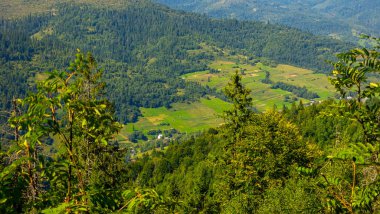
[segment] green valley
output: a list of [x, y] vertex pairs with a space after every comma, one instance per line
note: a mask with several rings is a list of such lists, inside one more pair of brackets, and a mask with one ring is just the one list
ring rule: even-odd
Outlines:
[[[325, 100], [335, 97], [334, 89], [328, 81], [327, 75], [322, 73], [317, 73], [311, 70], [283, 64], [277, 64], [272, 61], [267, 62], [264, 58], [263, 62], [270, 65], [265, 65], [257, 59], [253, 59], [241, 54], [231, 55], [232, 51], [227, 49], [221, 49], [201, 42], [198, 49], [187, 51], [192, 55], [202, 54], [210, 56], [215, 59], [207, 65], [207, 70], [188, 73], [181, 76], [181, 78], [188, 82], [194, 82], [213, 89], [222, 94], [222, 89], [224, 89], [231, 76], [237, 71], [242, 75], [242, 81], [245, 86], [250, 89], [253, 100], [254, 107], [261, 112], [273, 109], [276, 105], [280, 110], [284, 106], [289, 107], [294, 103], [298, 104], [301, 99], [304, 104], [312, 102]], [[231, 105], [219, 98], [206, 96], [199, 101], [175, 103], [169, 108], [162, 107], [158, 108], [140, 108], [142, 115], [137, 122], [127, 124], [122, 135], [126, 136], [136, 130], [146, 133], [150, 130], [154, 130], [158, 129], [163, 130], [175, 129], [183, 133], [187, 133], [204, 130], [212, 127], [216, 127], [223, 123], [223, 119], [215, 115], [221, 115], [222, 111], [228, 109]], [[304, 87], [309, 90], [318, 94], [320, 98], [310, 99], [305, 99], [285, 90], [272, 88], [272, 84], [267, 84], [262, 82], [265, 78], [266, 71], [270, 73], [270, 78], [273, 83], [282, 81], [289, 84], [300, 87]]]
[[[301, 87], [305, 87], [310, 90], [315, 92], [321, 97], [314, 100], [323, 100], [334, 97], [333, 89], [329, 83], [326, 75], [322, 74], [318, 74], [310, 70], [298, 68], [293, 66], [280, 64], [275, 67], [266, 66], [261, 63], [254, 65], [241, 64], [230, 61], [215, 61], [209, 67], [221, 72], [216, 73], [211, 73], [208, 70], [184, 75], [183, 78], [189, 81], [195, 81], [213, 88], [220, 90], [224, 88], [229, 78], [236, 70], [242, 73], [243, 81], [247, 88], [252, 89], [252, 96], [254, 99], [254, 104], [261, 112], [274, 107], [272, 105], [276, 105], [281, 108], [283, 104], [287, 105], [291, 104], [284, 102], [284, 98], [286, 95], [293, 96], [292, 93], [277, 89], [271, 89], [270, 85], [261, 82], [265, 77], [265, 72], [270, 72], [271, 80], [275, 82], [282, 81]], [[306, 99], [304, 103], [310, 102]]]
[[189, 103], [175, 103], [172, 107], [168, 109], [164, 107], [156, 108], [141, 108], [142, 116], [136, 123], [128, 123], [123, 130], [126, 134], [133, 132], [134, 130], [138, 130], [146, 132], [150, 130], [158, 130], [156, 129], [167, 130], [173, 128], [184, 133], [188, 133], [202, 131], [212, 127], [218, 127], [224, 122], [220, 117], [223, 111], [230, 108], [231, 104], [218, 98], [212, 97], [205, 98], [201, 98], [200, 101]]
[[[104, 79], [108, 86], [106, 91], [107, 97], [114, 103], [117, 117], [122, 123], [136, 122], [141, 114], [140, 108], [151, 108], [168, 107], [177, 102], [194, 102], [206, 95], [222, 98], [219, 93], [200, 84], [182, 80], [181, 75], [198, 71], [207, 70], [208, 66], [225, 54], [227, 58], [231, 56], [254, 63], [263, 62], [288, 64], [325, 73], [330, 67], [324, 60], [332, 60], [334, 53], [348, 49], [351, 45], [340, 41], [314, 35], [289, 28], [257, 22], [241, 22], [234, 20], [217, 20], [200, 15], [180, 12], [146, 1], [129, 1], [124, 1], [123, 7], [102, 6], [98, 1], [89, 1], [53, 4], [57, 14], [47, 14], [24, 17], [20, 14], [20, 19], [1, 20], [0, 37], [1, 58], [0, 63], [0, 74], [6, 78], [0, 80], [0, 87], [9, 89], [0, 91], [1, 98], [0, 109], [10, 110], [12, 97], [23, 97], [28, 90], [33, 90], [33, 79], [41, 72], [64, 68], [71, 59], [71, 53], [78, 49], [92, 52], [99, 60], [99, 66], [104, 69]], [[18, 84], [12, 85], [6, 84], [13, 78]], [[33, 4], [36, 8], [42, 1]], [[15, 2], [20, 7], [27, 5]]]
[[[0, 4], [0, 213], [16, 214], [21, 213], [64, 213], [187, 214], [208, 213], [212, 214], [251, 213], [380, 213], [380, 39], [364, 35], [365, 43], [373, 46], [355, 48], [351, 43], [267, 22], [245, 21], [211, 18], [204, 15], [174, 10], [149, 0], [2, 0]], [[223, 0], [211, 0], [215, 7], [239, 4], [249, 9], [250, 3], [261, 1]], [[364, 0], [365, 7], [354, 8], [355, 14], [367, 14], [364, 9], [378, 4]], [[335, 1], [313, 0], [319, 2], [318, 8], [328, 11]], [[273, 9], [272, 14], [284, 10], [283, 5], [265, 3], [263, 6]], [[332, 29], [324, 20], [312, 29]], [[376, 26], [376, 15], [359, 20], [370, 20]], [[342, 0], [339, 12], [347, 14]], [[337, 28], [347, 25], [337, 18]], [[311, 1], [299, 3], [307, 6]], [[285, 4], [290, 0], [280, 0]]]

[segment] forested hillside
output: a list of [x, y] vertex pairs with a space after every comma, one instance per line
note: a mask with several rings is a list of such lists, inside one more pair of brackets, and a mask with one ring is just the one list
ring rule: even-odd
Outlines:
[[380, 36], [380, 28], [379, 15], [380, 5], [378, 1], [368, 0], [311, 0], [299, 1], [277, 0], [247, 0], [243, 1], [237, 0], [178, 0], [156, 0], [156, 1], [167, 5], [173, 8], [200, 13], [204, 13], [214, 17], [223, 18], [235, 18], [243, 20], [255, 20], [286, 25], [314, 33], [328, 35], [345, 40], [357, 40], [357, 34], [364, 33]]
[[[105, 71], [105, 80], [108, 84], [107, 95], [115, 105], [118, 117], [123, 122], [135, 121], [140, 113], [137, 107], [152, 107], [169, 106], [174, 102], [191, 101], [207, 94], [218, 95], [211, 90], [194, 83], [181, 80], [180, 75], [191, 72], [205, 70], [214, 56], [200, 52], [194, 55], [188, 51], [200, 49], [200, 43], [205, 43], [215, 47], [229, 49], [237, 53], [243, 53], [253, 62], [257, 62], [264, 57], [283, 63], [293, 64], [326, 73], [329, 67], [324, 60], [333, 58], [334, 53], [347, 49], [350, 45], [323, 37], [319, 37], [289, 28], [257, 22], [241, 22], [234, 20], [215, 20], [199, 15], [177, 12], [158, 5], [143, 1], [130, 1], [124, 7], [117, 9], [98, 6], [91, 4], [58, 4], [54, 13], [29, 17], [13, 20], [2, 20], [0, 29], [1, 69], [1, 108], [10, 109], [12, 96], [21, 97], [31, 88], [35, 79], [44, 78], [38, 73], [55, 68], [65, 68], [73, 52], [78, 48], [85, 52], [90, 50], [99, 60], [99, 64]], [[9, 82], [17, 83], [9, 86]]]
[[[339, 54], [333, 70], [330, 82], [342, 96], [352, 94], [352, 99], [330, 100], [309, 106], [294, 103], [291, 108], [276, 109], [262, 113], [256, 113], [253, 107], [251, 93], [242, 83], [242, 76], [237, 72], [232, 76], [223, 91], [232, 106], [222, 114], [225, 124], [197, 134], [185, 135], [169, 142], [167, 148], [155, 149], [139, 157], [127, 156], [128, 148], [121, 147], [115, 137], [121, 126], [114, 118], [110, 103], [102, 95], [105, 86], [101, 80], [102, 72], [91, 54], [84, 55], [79, 50], [67, 70], [50, 72], [45, 80], [38, 82], [37, 91], [24, 98], [16, 100], [17, 105], [25, 108], [22, 112], [15, 110], [7, 124], [12, 131], [8, 144], [2, 144], [0, 183], [0, 211], [6, 213], [200, 213], [376, 213], [380, 210], [379, 203], [380, 190], [378, 158], [380, 148], [379, 140], [380, 83], [366, 80], [380, 71], [380, 49], [369, 50], [362, 48]], [[53, 143], [59, 149], [54, 152], [46, 152], [47, 145]]]
[[[369, 48], [354, 48], [352, 44], [282, 26], [259, 22], [215, 19], [202, 15], [183, 12], [143, 0], [112, 0], [48, 1], [6, 0], [0, 2], [0, 9], [7, 5], [11, 8], [0, 22], [0, 213], [227, 213], [380, 213], [380, 169], [379, 165], [380, 143], [380, 39], [367, 36], [367, 41], [375, 45]], [[142, 123], [132, 123], [142, 114], [149, 114]], [[139, 125], [146, 125], [150, 130], [141, 131]], [[181, 130], [169, 128], [174, 122]], [[269, 102], [270, 95], [278, 98]], [[128, 126], [132, 132], [124, 133]], [[227, 3], [244, 1], [223, 1]]]

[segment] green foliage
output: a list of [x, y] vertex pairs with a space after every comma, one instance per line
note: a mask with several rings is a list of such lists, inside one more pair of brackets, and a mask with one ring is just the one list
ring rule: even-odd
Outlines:
[[245, 89], [241, 83], [241, 77], [236, 73], [232, 78], [225, 90], [226, 96], [232, 100], [233, 106], [231, 110], [225, 112], [225, 117], [226, 123], [222, 134], [226, 138], [220, 147], [223, 148], [217, 156], [214, 172], [214, 177], [213, 188], [208, 190], [214, 194], [212, 198], [218, 202], [219, 209], [226, 213], [248, 213], [253, 212], [260, 207], [260, 199], [267, 188], [272, 188], [282, 186], [290, 176], [291, 170], [298, 166], [309, 166], [318, 154], [318, 150], [311, 145], [307, 145], [300, 135], [296, 126], [290, 123], [279, 113], [272, 111], [262, 114], [254, 114], [251, 105], [252, 98], [249, 97], [250, 91]]
[[[210, 213], [246, 213], [269, 209], [270, 202], [262, 206], [261, 200], [266, 194], [267, 190], [274, 188], [279, 191], [293, 176], [292, 172], [297, 166], [310, 167], [312, 163], [320, 154], [318, 148], [303, 141], [297, 128], [279, 113], [273, 112], [255, 115], [255, 120], [242, 127], [245, 134], [240, 140], [231, 145], [232, 130], [227, 129], [222, 131], [212, 130], [195, 137], [189, 137], [173, 143], [163, 152], [153, 152], [150, 156], [145, 156], [128, 165], [128, 177], [133, 185], [143, 188], [154, 188], [158, 194], [183, 203], [174, 207], [174, 211], [182, 213], [197, 213], [201, 212]], [[310, 201], [313, 205], [299, 202], [302, 206], [297, 210], [319, 209], [319, 202], [314, 195]], [[297, 190], [302, 197], [310, 193], [308, 188], [313, 187], [305, 185]], [[289, 202], [291, 197], [289, 192]]]
[[267, 84], [272, 84], [273, 82], [270, 78], [270, 73], [267, 71], [265, 71], [265, 79], [262, 79], [261, 82]]
[[344, 98], [348, 93], [353, 91], [355, 95], [353, 99], [348, 99], [342, 102], [340, 106], [341, 113], [359, 122], [361, 125], [364, 132], [365, 142], [375, 143], [380, 133], [378, 133], [379, 127], [379, 122], [376, 115], [378, 114], [380, 106], [378, 99], [380, 92], [380, 88], [379, 83], [373, 82], [369, 79], [369, 75], [380, 73], [380, 55], [379, 51], [375, 49], [371, 50], [367, 50], [365, 47], [361, 49], [355, 49], [345, 53], [339, 54], [338, 57], [340, 61], [334, 64], [333, 78], [331, 78], [331, 82]]
[[296, 126], [290, 123], [278, 113], [274, 112], [268, 112], [256, 116], [253, 124], [247, 124], [244, 128], [246, 137], [236, 142], [235, 148], [236, 152], [231, 161], [231, 166], [227, 171], [227, 176], [232, 179], [226, 182], [231, 183], [230, 189], [233, 193], [233, 198], [237, 196], [238, 204], [243, 205], [245, 212], [251, 212], [260, 206], [258, 200], [255, 196], [259, 198], [267, 188], [272, 188], [282, 186], [290, 177], [290, 173], [296, 166], [309, 166], [318, 155], [318, 150], [311, 145], [307, 145], [302, 139]]
[[263, 202], [262, 200], [261, 205], [257, 212], [258, 213], [319, 213], [322, 207], [321, 201], [319, 200], [317, 191], [316, 182], [312, 179], [304, 179], [290, 178], [284, 186], [278, 186], [270, 189], [265, 192]]
[[[379, 16], [377, 12], [380, 8], [378, 2], [370, 1], [347, 1], [341, 0], [329, 1], [331, 0], [306, 1], [302, 2], [302, 10], [300, 10], [300, 3], [286, 0], [259, 0], [235, 1], [223, 2], [195, 0], [154, 0], [177, 9], [205, 14], [218, 18], [235, 18], [241, 20], [255, 20], [279, 24], [293, 27], [319, 35], [329, 35], [334, 38], [345, 39], [356, 41], [356, 33], [353, 29], [370, 34], [379, 35]], [[329, 15], [333, 13], [333, 18]]]
[[[48, 78], [38, 84], [37, 91], [24, 99], [17, 101], [27, 110], [19, 116], [15, 114], [10, 120], [11, 127], [15, 129], [16, 139], [14, 147], [9, 152], [9, 165], [3, 170], [1, 178], [10, 180], [9, 175], [24, 179], [27, 185], [19, 187], [21, 198], [24, 202], [23, 211], [39, 209], [48, 206], [60, 205], [56, 209], [76, 211], [88, 211], [99, 202], [96, 194], [105, 194], [108, 188], [117, 186], [119, 183], [116, 178], [121, 170], [120, 164], [123, 159], [122, 153], [117, 146], [110, 143], [113, 136], [122, 127], [114, 118], [111, 104], [106, 100], [101, 98], [104, 85], [100, 80], [102, 74], [91, 54], [84, 55], [78, 51], [75, 60], [65, 72], [55, 71], [48, 73]], [[50, 136], [56, 139], [55, 143], [62, 149], [56, 158], [46, 157], [42, 152], [42, 141]], [[9, 197], [14, 197], [15, 193], [10, 193]], [[16, 160], [12, 160], [12, 156], [16, 156]], [[61, 204], [63, 201], [68, 204]]]
[[252, 107], [252, 99], [250, 96], [250, 90], [245, 88], [242, 84], [241, 79], [243, 78], [238, 74], [237, 70], [236, 73], [232, 76], [230, 81], [226, 87], [225, 86], [224, 92], [227, 97], [233, 104], [232, 109], [225, 111], [223, 117], [226, 123], [226, 128], [231, 131], [234, 140], [241, 138], [242, 133], [242, 129], [251, 119], [253, 114]]
[[129, 135], [128, 136], [128, 140], [134, 143], [137, 143], [138, 140], [143, 140], [145, 141], [149, 139], [140, 131], [134, 131]]
[[307, 99], [312, 99], [319, 98], [319, 96], [317, 93], [313, 92], [307, 90], [306, 87], [299, 87], [289, 84], [282, 82], [278, 82], [271, 86], [273, 87], [270, 88], [275, 89], [280, 88], [280, 89], [291, 92], [299, 97]]
[[[347, 49], [347, 44], [325, 38], [316, 37], [293, 29], [256, 22], [241, 22], [230, 20], [215, 20], [200, 15], [177, 12], [164, 7], [144, 1], [131, 1], [119, 8], [107, 7], [102, 3], [97, 7], [80, 3], [67, 4], [63, 3], [55, 6], [58, 11], [56, 15], [32, 16], [17, 20], [0, 20], [0, 73], [3, 78], [0, 81], [0, 108], [10, 110], [12, 96], [23, 97], [27, 91], [34, 88], [33, 80], [41, 78], [40, 71], [66, 67], [71, 59], [71, 53], [77, 48], [91, 52], [100, 59], [99, 64], [105, 68], [104, 78], [108, 86], [106, 90], [107, 97], [114, 103], [118, 121], [125, 123], [135, 121], [141, 116], [140, 107], [150, 108], [169, 107], [175, 102], [194, 101], [207, 94], [221, 96], [213, 90], [195, 83], [183, 81], [180, 76], [187, 73], [206, 70], [218, 54], [217, 52], [203, 52], [199, 45], [203, 43], [215, 47], [222, 52], [226, 50], [254, 58], [270, 58], [279, 62], [325, 71], [328, 67], [324, 61], [337, 51]], [[8, 84], [13, 81], [18, 84]], [[41, 0], [36, 5], [42, 4]]]
[[360, 124], [346, 117], [331, 115], [325, 112], [331, 112], [332, 106], [336, 105], [336, 101], [331, 99], [322, 102], [313, 104], [308, 107], [306, 107], [300, 104], [293, 103], [291, 108], [284, 108], [283, 113], [287, 118], [298, 126], [303, 137], [309, 141], [318, 145], [327, 152], [334, 146], [342, 146], [354, 142], [360, 142], [363, 138], [363, 133], [361, 129]]
[[[307, 107], [302, 102], [288, 109], [284, 106], [282, 114], [274, 110], [263, 113], [254, 113], [249, 90], [244, 87], [242, 77], [236, 71], [224, 91], [232, 103], [232, 108], [223, 114], [226, 124], [203, 133], [184, 135], [164, 142], [154, 141], [138, 146], [153, 149], [140, 156], [134, 155], [126, 156], [125, 151], [114, 138], [121, 126], [114, 118], [112, 104], [102, 97], [107, 96], [114, 101], [122, 121], [135, 120], [139, 113], [135, 111], [140, 106], [151, 107], [166, 106], [168, 112], [173, 102], [194, 100], [213, 91], [198, 84], [185, 82], [179, 77], [186, 73], [206, 69], [211, 60], [215, 59], [212, 52], [202, 52], [199, 44], [210, 44], [209, 48], [228, 50], [236, 56], [249, 51], [254, 55], [272, 57], [280, 61], [322, 68], [318, 60], [323, 57], [309, 47], [320, 47], [324, 40], [292, 30], [260, 23], [240, 22], [233, 20], [214, 20], [191, 14], [179, 13], [147, 3], [137, 4], [118, 10], [63, 5], [58, 7], [63, 15], [14, 21], [22, 27], [10, 28], [11, 21], [3, 21], [4, 28], [0, 29], [1, 66], [0, 71], [20, 69], [20, 81], [39, 79], [35, 92], [15, 102], [9, 123], [13, 133], [3, 138], [12, 143], [8, 151], [0, 153], [0, 212], [9, 213], [35, 212], [50, 213], [80, 212], [103, 213], [260, 213], [277, 212], [299, 213], [328, 212], [377, 212], [379, 207], [378, 156], [380, 149], [378, 141], [379, 86], [373, 79], [377, 75], [364, 76], [378, 71], [378, 51], [362, 49], [340, 55], [341, 61], [335, 64], [335, 76], [332, 81], [339, 91], [348, 93], [353, 89], [354, 99], [337, 103], [330, 101]], [[67, 63], [67, 52], [75, 47], [90, 49], [102, 58], [99, 64], [106, 65], [105, 73], [100, 69], [92, 55], [79, 53], [65, 71], [54, 70], [44, 75], [35, 73], [41, 67], [60, 67]], [[343, 48], [345, 44], [329, 44], [330, 51]], [[175, 121], [161, 120], [161, 126], [173, 125]], [[145, 138], [141, 132], [135, 132], [131, 138]], [[284, 39], [295, 47], [286, 49]], [[315, 39], [321, 43], [305, 42], [305, 39]], [[165, 137], [176, 132], [163, 130]], [[287, 51], [296, 52], [295, 58], [290, 57]], [[1, 79], [0, 84], [5, 85], [9, 79]], [[7, 101], [5, 108], [11, 109], [11, 102]], [[102, 77], [111, 87], [106, 89]], [[277, 80], [276, 73], [271, 73], [272, 79]], [[9, 91], [0, 91], [9, 98]], [[265, 79], [270, 81], [269, 69]], [[33, 67], [29, 75], [24, 71]], [[47, 66], [46, 59], [54, 61]], [[242, 70], [246, 77], [249, 71]], [[52, 147], [56, 153], [48, 152]], [[326, 161], [320, 158], [324, 153]], [[275, 34], [279, 29], [283, 34]]]
[[174, 213], [174, 208], [180, 205], [180, 203], [172, 199], [167, 197], [165, 198], [159, 195], [155, 190], [149, 189], [135, 189], [134, 191], [130, 190], [127, 190], [122, 193], [123, 198], [128, 202], [118, 210], [121, 213]]
[[41, 212], [44, 214], [62, 214], [67, 213], [67, 209], [70, 208], [71, 205], [68, 203], [63, 203], [59, 205], [57, 206], [58, 207], [45, 209]]
[[333, 76], [330, 80], [340, 94], [345, 97], [350, 92], [354, 92], [352, 97], [340, 101], [335, 107], [335, 112], [330, 111], [331, 115], [337, 115], [345, 117], [357, 122], [360, 125], [363, 132], [363, 140], [358, 142], [353, 142], [347, 147], [338, 146], [336, 151], [327, 157], [327, 161], [324, 166], [320, 168], [321, 178], [321, 184], [327, 191], [325, 201], [328, 208], [337, 211], [343, 211], [351, 213], [378, 212], [378, 197], [380, 194], [378, 186], [379, 182], [378, 173], [379, 135], [378, 129], [380, 124], [378, 120], [379, 108], [379, 89], [378, 84], [369, 79], [371, 73], [379, 73], [380, 69], [380, 55], [378, 49], [368, 50], [364, 48], [352, 50], [338, 55], [339, 61], [334, 64]]

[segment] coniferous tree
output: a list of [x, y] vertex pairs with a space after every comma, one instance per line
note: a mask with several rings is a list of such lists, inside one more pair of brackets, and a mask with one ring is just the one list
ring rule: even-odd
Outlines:
[[242, 79], [241, 75], [238, 74], [238, 70], [231, 78], [224, 90], [224, 92], [228, 99], [232, 102], [233, 106], [231, 110], [225, 111], [223, 117], [226, 123], [225, 125], [232, 135], [234, 141], [235, 141], [242, 137], [242, 129], [252, 118], [253, 113], [252, 106], [252, 99], [250, 96], [250, 90], [244, 87], [241, 81]]

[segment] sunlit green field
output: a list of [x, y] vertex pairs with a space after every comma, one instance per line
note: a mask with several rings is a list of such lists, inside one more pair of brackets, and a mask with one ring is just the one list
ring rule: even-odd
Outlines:
[[292, 66], [288, 65], [284, 65], [280, 64], [276, 68], [272, 68], [264, 66], [262, 66], [262, 70], [268, 70], [271, 75], [271, 79], [275, 82], [280, 81], [291, 84], [297, 86], [303, 87], [304, 85], [308, 89], [312, 91], [317, 93], [321, 98], [319, 98], [320, 100], [325, 99], [329, 97], [333, 97], [335, 92], [334, 87], [329, 83], [328, 78], [325, 74], [318, 74], [314, 73], [310, 70], [305, 69]]
[[[288, 65], [281, 64], [275, 67], [266, 66], [261, 63], [253, 64], [246, 63], [246, 57], [242, 55], [231, 55], [229, 50], [221, 49], [201, 43], [200, 49], [189, 51], [189, 54], [194, 54], [199, 52], [212, 53], [217, 59], [209, 64], [209, 68], [219, 71], [216, 73], [210, 73], [210, 70], [195, 72], [180, 76], [187, 81], [194, 81], [218, 90], [222, 90], [227, 84], [231, 77], [237, 70], [242, 76], [242, 81], [245, 86], [251, 90], [254, 106], [260, 111], [264, 111], [272, 108], [275, 106], [282, 108], [283, 105], [290, 106], [291, 102], [285, 102], [285, 96], [289, 97], [293, 99], [301, 100], [306, 103], [311, 101], [296, 96], [290, 92], [279, 89], [271, 89], [271, 84], [265, 84], [261, 82], [265, 77], [266, 71], [270, 72], [270, 78], [273, 82], [277, 82], [281, 81], [293, 85], [302, 87], [304, 86], [309, 90], [317, 93], [321, 97], [316, 100], [322, 100], [334, 96], [335, 90], [330, 84], [326, 75], [322, 74], [317, 74], [310, 70], [300, 68]], [[159, 129], [166, 130], [174, 128], [184, 133], [199, 131], [220, 125], [224, 121], [218, 116], [232, 105], [217, 98], [212, 97], [207, 99], [203, 97], [200, 101], [191, 103], [175, 103], [169, 110], [163, 107], [159, 108], [140, 108], [143, 116], [139, 118], [138, 122], [131, 124], [127, 124], [123, 129], [120, 135], [121, 140], [126, 139], [128, 134], [135, 130], [146, 132]]]
[[159, 129], [164, 130], [174, 128], [184, 133], [187, 132], [193, 132], [207, 129], [211, 127], [216, 127], [224, 122], [219, 116], [224, 111], [230, 108], [231, 104], [217, 98], [212, 97], [210, 98], [202, 98], [199, 102], [187, 103], [177, 103], [173, 104], [172, 108], [168, 109], [164, 107], [158, 108], [141, 108], [143, 116], [135, 123], [126, 125], [122, 130], [121, 135], [126, 135], [134, 130], [138, 130], [146, 132], [150, 130], [155, 130]]
[[[279, 89], [271, 89], [271, 85], [262, 83], [261, 80], [265, 78], [265, 71], [270, 72], [270, 79], [274, 82], [280, 81], [301, 87], [305, 86], [309, 90], [316, 92], [321, 97], [316, 100], [322, 100], [334, 96], [335, 90], [330, 84], [326, 75], [320, 74], [316, 74], [309, 70], [281, 64], [273, 68], [259, 63], [255, 65], [244, 64], [240, 64], [233, 61], [223, 60], [215, 60], [209, 67], [220, 71], [217, 73], [211, 74], [208, 70], [186, 74], [181, 77], [187, 81], [195, 81], [221, 91], [227, 84], [232, 74], [237, 71], [243, 74], [243, 84], [252, 91], [253, 103], [258, 110], [263, 111], [273, 108], [275, 105], [280, 108], [284, 105], [288, 106], [292, 103], [284, 101], [285, 96], [296, 97], [292, 93]], [[134, 130], [139, 130], [145, 132], [158, 129], [165, 130], [174, 128], [182, 132], [193, 132], [203, 130], [220, 125], [224, 121], [218, 116], [232, 105], [217, 98], [202, 98], [199, 102], [187, 103], [179, 103], [173, 104], [172, 108], [168, 109], [164, 107], [158, 108], [141, 108], [142, 116], [137, 123], [127, 124], [123, 129], [119, 137], [127, 140], [126, 136]], [[301, 100], [305, 103], [310, 101], [299, 97], [297, 101]]]
[[[270, 79], [274, 82], [281, 81], [293, 85], [302, 87], [304, 86], [309, 90], [315, 92], [321, 97], [316, 100], [322, 100], [334, 96], [335, 90], [328, 81], [327, 75], [321, 74], [317, 74], [310, 70], [300, 68], [288, 65], [283, 65], [281, 64], [274, 68], [259, 63], [255, 65], [243, 64], [239, 64], [232, 61], [218, 60], [210, 64], [210, 68], [220, 71], [221, 72], [212, 74], [208, 71], [202, 71], [185, 75], [182, 77], [188, 81], [195, 81], [213, 88], [221, 90], [226, 86], [229, 79], [232, 74], [237, 71], [243, 74], [243, 82], [247, 88], [251, 89], [254, 102], [254, 104], [259, 110], [264, 111], [274, 106], [291, 105], [287, 102], [283, 102], [286, 95], [295, 97], [292, 93], [279, 89], [270, 89], [271, 85], [262, 83], [261, 80], [265, 78], [265, 71], [270, 72]], [[305, 103], [310, 101], [302, 99]]]

